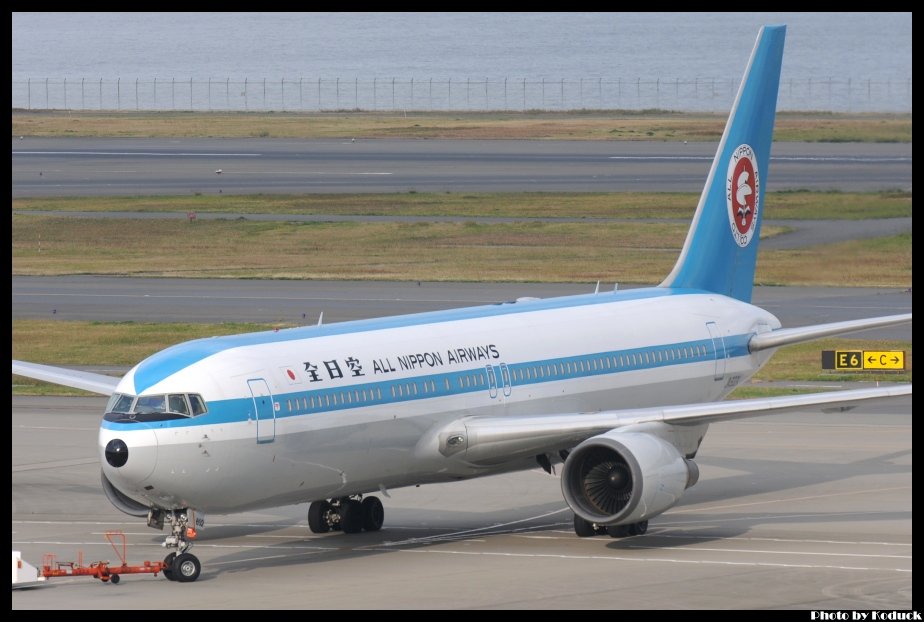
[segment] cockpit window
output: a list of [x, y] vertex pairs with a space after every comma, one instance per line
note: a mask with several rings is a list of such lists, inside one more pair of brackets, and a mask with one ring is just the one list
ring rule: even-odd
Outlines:
[[136, 402], [133, 412], [141, 414], [160, 413], [165, 412], [165, 395], [151, 395], [149, 396], [139, 396]]
[[197, 394], [179, 394], [135, 396], [117, 393], [110, 398], [104, 419], [111, 421], [139, 423], [140, 422], [163, 421], [188, 417], [195, 417], [206, 413], [208, 409], [201, 395]]
[[201, 396], [197, 394], [188, 394], [189, 402], [192, 409], [192, 416], [197, 416], [206, 412], [207, 410], [206, 406]]
[[131, 407], [134, 400], [134, 396], [116, 393], [111, 397], [108, 405], [107, 406], [106, 412], [110, 412], [127, 413], [131, 412]]
[[189, 411], [186, 400], [186, 396], [182, 394], [172, 394], [168, 396], [168, 411], [189, 416]]

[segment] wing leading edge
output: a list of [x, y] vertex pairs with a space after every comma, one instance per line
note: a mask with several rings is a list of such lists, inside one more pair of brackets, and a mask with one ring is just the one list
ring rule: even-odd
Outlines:
[[27, 377], [60, 385], [84, 390], [106, 396], [113, 394], [120, 379], [114, 377], [88, 372], [64, 368], [12, 360], [12, 374]]
[[463, 417], [442, 428], [429, 438], [438, 444], [440, 453], [447, 457], [457, 456], [470, 463], [494, 463], [505, 458], [556, 451], [573, 446], [593, 436], [627, 426], [656, 423], [686, 426], [798, 411], [838, 412], [848, 410], [861, 404], [869, 405], [913, 394], [911, 383], [893, 386], [801, 395], [610, 411], [528, 416], [486, 417]]

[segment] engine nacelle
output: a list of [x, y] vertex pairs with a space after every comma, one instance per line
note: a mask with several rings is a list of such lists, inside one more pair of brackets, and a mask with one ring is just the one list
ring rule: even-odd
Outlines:
[[562, 471], [561, 484], [564, 498], [576, 515], [590, 522], [606, 526], [636, 523], [657, 516], [677, 503], [686, 489], [696, 483], [699, 473], [695, 464], [683, 457], [673, 445], [658, 437], [648, 433], [611, 431], [584, 441], [570, 453]]

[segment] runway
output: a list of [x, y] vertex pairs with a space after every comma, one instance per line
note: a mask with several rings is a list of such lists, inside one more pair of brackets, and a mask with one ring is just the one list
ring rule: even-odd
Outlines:
[[[350, 608], [511, 609], [632, 608], [655, 609], [910, 609], [912, 605], [912, 425], [910, 397], [905, 402], [868, 412], [804, 416], [790, 415], [713, 425], [699, 453], [701, 479], [677, 506], [652, 522], [647, 535], [616, 540], [605, 537], [579, 539], [572, 533], [557, 478], [538, 470], [459, 483], [393, 490], [386, 500], [386, 527], [379, 533], [312, 535], [306, 526], [304, 505], [230, 516], [209, 516], [194, 551], [204, 563], [202, 577], [194, 584], [178, 584], [148, 575], [126, 576], [117, 587], [86, 578], [54, 579], [44, 588], [12, 592], [12, 609], [209, 609]], [[82, 549], [86, 560], [116, 559], [102, 532], [121, 528], [129, 538], [128, 562], [162, 559], [161, 534], [114, 510], [100, 492], [95, 432], [105, 400], [92, 398], [13, 397], [12, 404], [12, 545], [34, 564], [48, 551], [72, 561]]]
[[[49, 196], [147, 195], [289, 193], [497, 191], [521, 192], [700, 191], [714, 154], [717, 143], [602, 141], [432, 140], [407, 140], [155, 139], [28, 138], [12, 140], [12, 198]], [[912, 145], [868, 143], [776, 143], [770, 165], [771, 190], [798, 189], [857, 191], [911, 188]]]
[[[543, 298], [592, 292], [597, 284], [380, 282], [376, 281], [325, 281], [139, 278], [89, 276], [41, 277], [13, 276], [11, 312], [13, 319], [36, 318], [67, 320], [164, 322], [281, 322], [299, 324], [316, 324], [322, 311], [326, 323], [512, 301], [522, 296]], [[912, 312], [911, 291], [885, 288], [837, 288], [755, 287], [753, 302], [777, 315], [786, 327]], [[911, 325], [858, 333], [856, 337], [911, 340]], [[611, 291], [613, 283], [602, 283], [601, 291]]]

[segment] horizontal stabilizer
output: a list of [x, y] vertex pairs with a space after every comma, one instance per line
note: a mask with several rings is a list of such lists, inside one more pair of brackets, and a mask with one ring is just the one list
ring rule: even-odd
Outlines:
[[836, 335], [865, 330], [892, 326], [912, 321], [912, 313], [903, 314], [822, 324], [796, 328], [782, 329], [756, 335], [749, 340], [748, 347], [751, 353], [759, 351]]
[[95, 393], [108, 396], [113, 394], [120, 379], [106, 375], [64, 368], [12, 360], [12, 374], [23, 376], [56, 384], [84, 390]]

